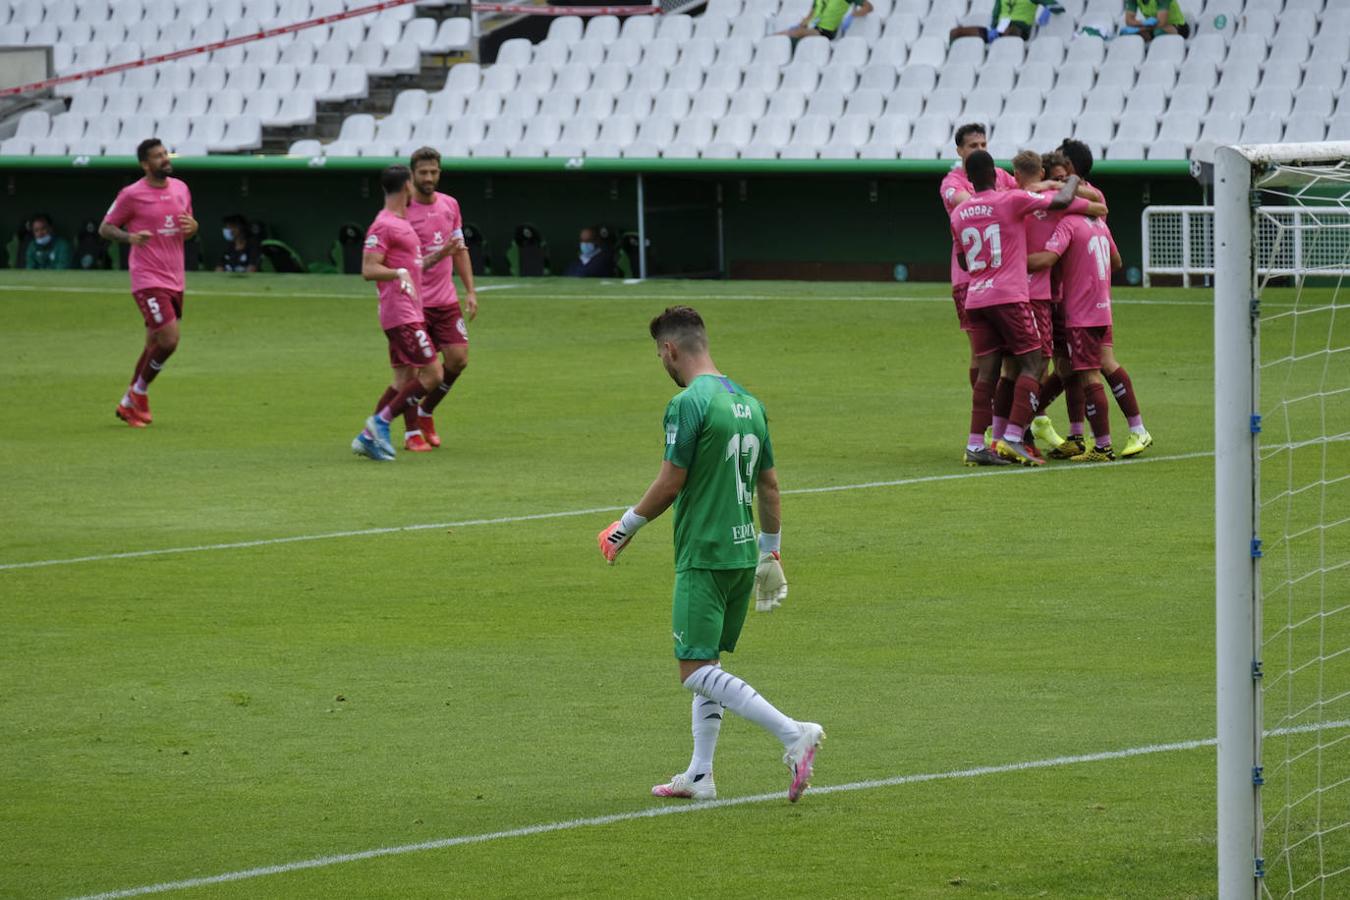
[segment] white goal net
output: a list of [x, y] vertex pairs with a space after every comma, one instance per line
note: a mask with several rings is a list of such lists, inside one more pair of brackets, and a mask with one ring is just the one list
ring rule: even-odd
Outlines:
[[[1350, 291], [1350, 145], [1257, 146], [1226, 151], [1225, 197], [1216, 193], [1216, 440], [1232, 439], [1238, 427], [1247, 433], [1233, 448], [1216, 449], [1216, 490], [1245, 496], [1216, 498], [1220, 752], [1219, 770], [1220, 897], [1350, 898]], [[1239, 609], [1244, 576], [1247, 611]], [[1240, 371], [1247, 383], [1233, 390]]]

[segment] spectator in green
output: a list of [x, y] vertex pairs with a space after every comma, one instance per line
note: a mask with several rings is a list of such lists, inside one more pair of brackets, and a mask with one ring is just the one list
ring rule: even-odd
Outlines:
[[28, 223], [32, 238], [27, 247], [25, 263], [26, 269], [69, 269], [71, 264], [71, 250], [69, 242], [61, 236], [54, 234], [50, 219], [44, 214], [38, 214]]
[[1030, 39], [1039, 11], [1038, 7], [1046, 4], [1031, 0], [994, 0], [989, 27], [973, 25], [958, 26], [952, 29], [949, 36], [952, 41], [962, 37], [979, 37], [989, 41], [1004, 37], [1016, 37], [1026, 40]]
[[1178, 0], [1124, 0], [1125, 25], [1121, 30], [1122, 34], [1139, 34], [1146, 42], [1159, 34], [1176, 34], [1188, 39], [1191, 32], [1184, 13]]
[[839, 32], [845, 17], [854, 6], [853, 17], [860, 18], [870, 14], [874, 8], [870, 0], [813, 0], [810, 12], [798, 25], [779, 33], [795, 39], [819, 35], [832, 40]]

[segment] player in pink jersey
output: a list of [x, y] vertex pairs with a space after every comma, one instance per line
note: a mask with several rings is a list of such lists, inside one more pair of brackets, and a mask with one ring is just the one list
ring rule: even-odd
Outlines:
[[1078, 176], [1081, 182], [1079, 195], [1106, 205], [1104, 194], [1088, 180], [1093, 166], [1093, 153], [1086, 143], [1072, 139], [1064, 139], [1057, 150], [1066, 161], [1069, 174]]
[[[466, 322], [475, 319], [477, 306], [470, 256], [463, 239], [463, 220], [458, 202], [452, 197], [437, 191], [441, 173], [439, 152], [430, 147], [423, 147], [412, 153], [411, 162], [415, 192], [406, 214], [421, 242], [424, 260], [422, 301], [428, 331], [434, 346], [442, 353], [443, 377], [415, 411], [416, 421], [405, 439], [405, 448], [411, 450], [429, 450], [441, 444], [431, 415], [467, 366], [469, 338]], [[452, 279], [457, 273], [464, 288], [462, 307]]]
[[976, 193], [953, 210], [949, 218], [953, 236], [964, 250], [957, 263], [970, 275], [966, 299], [966, 310], [978, 366], [977, 380], [972, 392], [972, 417], [966, 459], [969, 464], [986, 464], [983, 431], [992, 421], [991, 403], [1002, 354], [1018, 357], [1019, 371], [1004, 439], [994, 445], [999, 457], [1024, 465], [1041, 465], [1044, 461], [1027, 453], [1022, 437], [1037, 407], [1038, 377], [1041, 364], [1040, 337], [1029, 301], [1024, 218], [1039, 210], [1105, 211], [1074, 196], [1078, 180], [1072, 177], [1052, 198], [1023, 190], [997, 191], [994, 160], [986, 151], [974, 151], [966, 157], [965, 168]]
[[[959, 127], [955, 133], [955, 142], [958, 161], [943, 179], [938, 190], [948, 216], [961, 203], [968, 199], [975, 192], [964, 170], [964, 162], [969, 154], [978, 151], [987, 151], [986, 127], [978, 123], [969, 123]], [[969, 277], [958, 264], [958, 245], [953, 241], [951, 267], [952, 298], [955, 304], [959, 327], [969, 335], [970, 330], [965, 311], [965, 301]], [[1002, 169], [996, 169], [997, 189], [1008, 190], [1017, 187], [1015, 179]], [[972, 344], [969, 365], [969, 375], [971, 386], [975, 384], [977, 369], [976, 355]]]
[[390, 362], [394, 370], [395, 394], [382, 396], [376, 412], [367, 419], [364, 430], [353, 439], [352, 451], [376, 460], [393, 460], [395, 455], [388, 429], [395, 416], [417, 405], [443, 374], [425, 325], [421, 299], [423, 263], [419, 238], [404, 215], [412, 197], [412, 174], [406, 166], [394, 165], [383, 170], [380, 180], [385, 196], [384, 206], [366, 233], [362, 264], [362, 277], [378, 285], [380, 324], [388, 340]]
[[1153, 443], [1145, 428], [1129, 376], [1114, 358], [1110, 288], [1111, 272], [1122, 267], [1121, 258], [1105, 219], [1069, 215], [1061, 221], [1042, 251], [1032, 253], [1027, 261], [1030, 269], [1039, 270], [1059, 263], [1061, 267], [1070, 358], [1074, 377], [1083, 379], [1087, 413], [1094, 433], [1094, 447], [1071, 458], [1077, 461], [1108, 461], [1116, 458], [1111, 445], [1109, 415], [1101, 376], [1105, 376], [1129, 425], [1131, 434], [1121, 456], [1136, 456]]
[[184, 290], [184, 241], [194, 236], [199, 227], [193, 215], [190, 191], [182, 181], [173, 177], [169, 153], [158, 138], [149, 138], [138, 144], [137, 157], [145, 177], [120, 190], [98, 231], [102, 238], [131, 245], [129, 265], [132, 294], [142, 314], [146, 330], [145, 344], [129, 385], [114, 413], [131, 427], [144, 428], [152, 422], [147, 389], [179, 344]]
[[[1046, 422], [1040, 426], [1040, 432], [1046, 436], [1042, 440], [1051, 448], [1046, 452], [1050, 458], [1067, 459], [1084, 452], [1085, 403], [1081, 380], [1072, 377], [1062, 299], [1062, 286], [1059, 265], [1048, 270], [1051, 279], [1052, 303], [1051, 311], [1054, 370], [1047, 373], [1041, 382], [1041, 410]], [[1058, 436], [1044, 413], [1062, 392], [1065, 396], [1065, 402], [1070, 424], [1070, 432], [1067, 440], [1055, 445], [1052, 440]], [[1042, 155], [1042, 165], [1047, 177], [1056, 180], [1066, 180], [1071, 173], [1067, 160], [1058, 150]], [[1079, 196], [1084, 196], [1087, 190], [1091, 190], [1090, 200], [1101, 194], [1094, 189], [1085, 189], [1080, 182]], [[1044, 241], [1033, 243], [1029, 241], [1029, 248], [1034, 252], [1044, 246]], [[1038, 431], [1039, 418], [1033, 420], [1033, 434]]]
[[[1070, 371], [1066, 352], [1056, 364], [1056, 374], [1047, 374], [1047, 364], [1055, 355], [1056, 316], [1059, 299], [1052, 276], [1053, 268], [1029, 273], [1029, 294], [1041, 336], [1042, 366], [1038, 411], [1031, 424], [1031, 430], [1037, 441], [1049, 448], [1046, 454], [1053, 458], [1067, 458], [1082, 452], [1082, 445], [1064, 441], [1056, 431], [1045, 412], [1051, 401], [1063, 390], [1058, 373]], [[1013, 158], [1014, 172], [1020, 186], [1029, 189], [1043, 182], [1048, 173], [1052, 180], [1063, 182], [1068, 176], [1068, 172], [1047, 173], [1042, 155], [1026, 149]], [[1061, 211], [1039, 211], [1024, 219], [1027, 248], [1032, 252], [1043, 247], [1065, 214]], [[993, 434], [996, 439], [1002, 436], [999, 419], [1011, 405], [1012, 382], [1008, 381], [1006, 368], [995, 393]], [[1070, 390], [1077, 392], [1077, 402], [1081, 408], [1081, 386], [1073, 380]], [[1059, 332], [1063, 331], [1062, 314], [1058, 314]], [[1080, 182], [1078, 197], [1085, 196]]]

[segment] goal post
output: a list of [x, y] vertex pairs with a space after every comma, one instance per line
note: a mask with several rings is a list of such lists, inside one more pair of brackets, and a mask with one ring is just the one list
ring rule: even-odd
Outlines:
[[1254, 433], [1257, 329], [1253, 253], [1252, 163], [1240, 148], [1222, 147], [1215, 152], [1215, 298], [1214, 302], [1216, 619], [1217, 829], [1219, 896], [1222, 900], [1252, 900], [1256, 897], [1259, 821], [1258, 785], [1254, 783], [1261, 738], [1255, 665], [1258, 656], [1256, 570], [1257, 503], [1255, 437]]
[[[1223, 899], [1350, 896], [1350, 641], [1350, 321], [1350, 305], [1340, 291], [1350, 264], [1350, 142], [1223, 147], [1216, 150], [1214, 207], [1215, 551], [1218, 898]], [[1262, 304], [1268, 287], [1279, 302]]]

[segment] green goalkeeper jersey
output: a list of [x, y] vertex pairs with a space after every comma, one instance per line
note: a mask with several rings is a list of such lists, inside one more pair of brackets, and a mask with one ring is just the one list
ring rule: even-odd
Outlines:
[[692, 568], [720, 570], [756, 567], [758, 554], [752, 509], [758, 473], [775, 465], [764, 409], [757, 399], [725, 376], [701, 375], [668, 403], [664, 418], [666, 460], [687, 471], [686, 481], [674, 503], [674, 535], [676, 572]]

